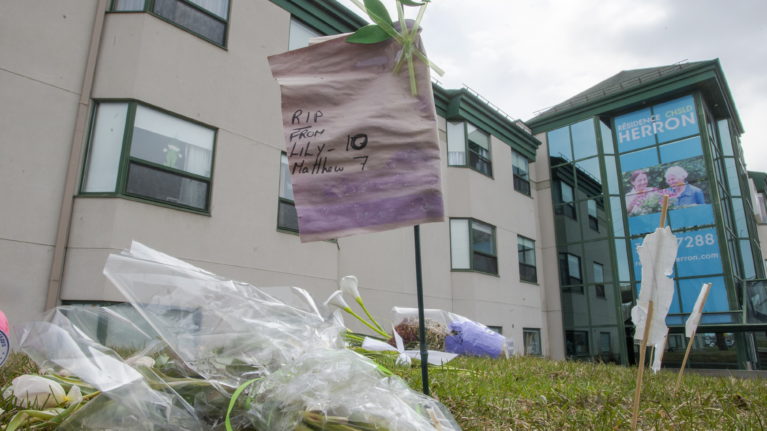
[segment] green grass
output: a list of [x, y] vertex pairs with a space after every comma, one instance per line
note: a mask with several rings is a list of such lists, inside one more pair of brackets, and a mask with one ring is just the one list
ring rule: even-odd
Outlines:
[[[632, 404], [635, 389], [636, 369], [614, 365], [565, 361], [553, 361], [541, 358], [518, 357], [508, 360], [459, 358], [449, 363], [453, 367], [465, 368], [466, 372], [444, 371], [431, 368], [430, 379], [431, 394], [447, 406], [465, 431], [510, 430], [625, 430], [631, 428]], [[639, 428], [645, 430], [767, 430], [767, 384], [766, 380], [705, 377], [686, 372], [679, 393], [673, 394], [677, 373], [663, 370], [657, 374], [646, 371], [641, 399]], [[421, 389], [420, 368], [395, 370], [415, 388]]]
[[[517, 357], [507, 360], [459, 358], [450, 363], [450, 369], [430, 368], [430, 386], [432, 394], [448, 407], [465, 431], [538, 430], [629, 430], [631, 421], [631, 405], [635, 388], [636, 368], [592, 363], [557, 361], [528, 357]], [[677, 374], [667, 371], [654, 374], [649, 370], [644, 376], [639, 428], [645, 430], [767, 430], [767, 381], [760, 379], [745, 379], [706, 377], [686, 372], [680, 393], [673, 394]], [[0, 388], [7, 386], [12, 378], [20, 374], [36, 372], [37, 367], [23, 355], [14, 354], [0, 370]], [[421, 388], [420, 368], [391, 368], [417, 390]], [[8, 423], [11, 411], [0, 414], [0, 425]]]

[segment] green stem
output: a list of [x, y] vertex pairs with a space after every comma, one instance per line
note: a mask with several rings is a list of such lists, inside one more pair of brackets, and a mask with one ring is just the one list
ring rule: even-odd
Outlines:
[[349, 307], [345, 307], [342, 309], [356, 318], [362, 323], [372, 330], [381, 335], [388, 338], [389, 334], [380, 330], [369, 323], [356, 313], [350, 308]]
[[231, 424], [230, 416], [233, 409], [235, 405], [237, 400], [242, 392], [249, 386], [262, 378], [254, 378], [256, 379], [249, 380], [245, 382], [236, 389], [232, 395], [227, 411], [225, 419], [225, 427], [227, 431], [233, 431]]
[[361, 297], [359, 297], [355, 298], [356, 301], [361, 307], [367, 316], [374, 325], [382, 331], [385, 331], [383, 327], [379, 324], [367, 309]]

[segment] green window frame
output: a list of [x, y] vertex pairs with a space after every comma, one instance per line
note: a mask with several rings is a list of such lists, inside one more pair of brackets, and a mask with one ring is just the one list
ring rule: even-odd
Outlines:
[[456, 271], [469, 270], [498, 276], [498, 265], [496, 239], [496, 228], [489, 224], [470, 218], [450, 218], [451, 240], [451, 262], [452, 270]]
[[289, 165], [287, 156], [285, 152], [281, 153], [279, 190], [278, 205], [278, 220], [277, 225], [278, 229], [295, 233], [299, 232], [298, 220], [293, 193], [291, 176], [289, 170]]
[[94, 106], [88, 145], [80, 189], [80, 196], [118, 196], [209, 215], [216, 137], [217, 131], [212, 127], [136, 101], [97, 101]]
[[[581, 257], [571, 253], [564, 252], [559, 254], [560, 280], [562, 286], [579, 285], [583, 284], [583, 277], [581, 261]], [[583, 286], [572, 288], [568, 291], [574, 291], [578, 293], [583, 293]]]
[[535, 250], [535, 241], [520, 235], [518, 235], [518, 256], [519, 262], [520, 280], [533, 283], [537, 283], [537, 272]]
[[111, 0], [110, 12], [145, 12], [197, 36], [218, 46], [225, 47], [227, 42], [230, 7], [230, 0]]
[[464, 121], [447, 121], [447, 128], [448, 166], [461, 167], [468, 167], [482, 174], [492, 178], [491, 135], [483, 131], [471, 123]]
[[512, 149], [512, 160], [513, 182], [514, 190], [528, 196], [531, 196], [531, 191], [529, 173], [529, 160], [516, 151]]
[[523, 342], [524, 354], [528, 356], [542, 356], [541, 332], [539, 328], [523, 328]]

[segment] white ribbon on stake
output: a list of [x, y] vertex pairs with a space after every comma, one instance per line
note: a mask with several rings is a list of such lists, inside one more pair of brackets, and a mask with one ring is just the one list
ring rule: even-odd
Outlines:
[[685, 324], [685, 335], [689, 338], [687, 347], [679, 373], [675, 387], [674, 393], [678, 391], [689, 355], [692, 347], [699, 322], [701, 318], [703, 309], [711, 287], [713, 283], [704, 283], [692, 311]]
[[672, 272], [678, 249], [677, 239], [665, 224], [668, 207], [668, 197], [664, 195], [659, 227], [653, 233], [646, 235], [642, 244], [637, 249], [642, 265], [642, 278], [639, 297], [636, 306], [632, 308], [631, 315], [636, 329], [634, 339], [641, 340], [640, 355], [638, 367], [636, 387], [633, 405], [632, 430], [636, 431], [637, 427], [646, 350], [648, 344], [655, 345], [661, 344], [668, 330], [665, 319], [673, 297], [674, 289], [673, 279], [669, 278]]

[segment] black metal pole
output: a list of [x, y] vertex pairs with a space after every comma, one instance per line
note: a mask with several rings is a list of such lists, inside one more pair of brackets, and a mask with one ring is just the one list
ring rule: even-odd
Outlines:
[[426, 396], [430, 394], [429, 386], [428, 367], [428, 352], [426, 342], [425, 317], [424, 314], [423, 288], [421, 262], [420, 239], [420, 225], [414, 225], [415, 249], [416, 279], [419, 324], [420, 355], [421, 359], [422, 382], [423, 392]]

